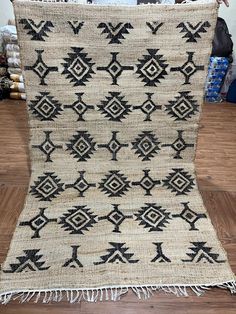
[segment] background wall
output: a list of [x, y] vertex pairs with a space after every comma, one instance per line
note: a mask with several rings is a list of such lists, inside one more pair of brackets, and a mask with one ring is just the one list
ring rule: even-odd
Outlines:
[[0, 27], [6, 25], [9, 19], [10, 19], [14, 18], [14, 14], [12, 4], [10, 1], [11, 0], [0, 0]]

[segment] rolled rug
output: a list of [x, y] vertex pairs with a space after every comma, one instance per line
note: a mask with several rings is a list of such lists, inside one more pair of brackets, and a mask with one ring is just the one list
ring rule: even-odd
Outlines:
[[21, 60], [18, 58], [11, 57], [7, 59], [8, 65], [10, 67], [17, 67], [15, 68], [21, 67]]
[[9, 74], [15, 74], [22, 75], [22, 69], [20, 68], [7, 67], [9, 68], [7, 70]]
[[19, 92], [23, 93], [25, 92], [25, 88], [24, 83], [20, 82], [13, 82], [13, 83], [10, 87], [11, 91], [15, 92]]
[[18, 74], [10, 74], [10, 79], [15, 82], [23, 82], [23, 76]]
[[8, 51], [12, 51], [19, 52], [19, 46], [16, 44], [8, 43], [8, 45], [7, 43], [5, 47], [6, 53]]
[[19, 52], [14, 51], [10, 51], [8, 49], [6, 52], [6, 57], [9, 58], [19, 58], [20, 56]]
[[10, 98], [13, 99], [26, 100], [26, 94], [25, 93], [15, 92], [11, 92], [10, 94]]

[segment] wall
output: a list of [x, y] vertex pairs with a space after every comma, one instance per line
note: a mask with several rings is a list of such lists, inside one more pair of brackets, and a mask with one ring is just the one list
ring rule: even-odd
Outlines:
[[14, 16], [12, 4], [10, 1], [11, 0], [0, 0], [0, 27], [6, 25], [9, 19], [15, 18], [14, 17]]

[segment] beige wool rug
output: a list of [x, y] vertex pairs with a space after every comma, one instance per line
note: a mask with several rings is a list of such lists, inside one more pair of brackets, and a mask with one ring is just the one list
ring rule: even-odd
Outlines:
[[198, 295], [211, 287], [228, 288], [232, 293], [236, 290], [235, 277], [230, 268], [226, 254], [218, 240], [198, 190], [194, 167], [194, 161], [199, 120], [203, 98], [204, 84], [218, 10], [216, 1], [211, 0], [179, 5], [103, 6], [16, 0], [14, 4], [26, 88], [30, 130], [31, 178], [24, 208], [19, 218], [6, 260], [2, 266], [0, 284], [1, 303], [5, 303], [17, 297], [22, 302], [31, 300], [47, 302], [65, 299], [71, 302], [105, 300], [117, 300], [131, 288], [139, 298], [148, 298], [156, 289], [186, 296], [191, 289]]

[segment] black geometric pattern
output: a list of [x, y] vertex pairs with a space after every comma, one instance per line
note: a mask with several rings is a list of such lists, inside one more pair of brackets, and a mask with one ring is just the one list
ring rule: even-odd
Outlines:
[[134, 215], [137, 217], [136, 220], [139, 221], [139, 225], [141, 225], [149, 229], [149, 232], [156, 231], [163, 231], [163, 228], [166, 228], [166, 224], [168, 224], [171, 219], [170, 214], [166, 209], [164, 209], [160, 206], [158, 206], [154, 203], [145, 203], [146, 206], [141, 208], [141, 210], [137, 213]]
[[157, 262], [162, 263], [171, 262], [171, 260], [163, 254], [162, 247], [163, 242], [156, 242], [154, 243], [153, 241], [153, 243], [156, 247], [156, 252], [157, 252], [155, 257], [150, 261], [153, 262]]
[[181, 155], [181, 152], [185, 150], [186, 148], [190, 147], [194, 147], [194, 144], [187, 144], [183, 138], [183, 130], [177, 130], [178, 135], [176, 140], [171, 144], [162, 144], [162, 147], [170, 147], [175, 150], [176, 153], [175, 154], [173, 158], [176, 159], [183, 159]]
[[56, 101], [52, 95], [51, 97], [49, 92], [40, 92], [40, 95], [36, 96], [35, 99], [30, 102], [29, 107], [32, 112], [42, 121], [55, 121], [53, 120], [59, 116], [57, 115], [61, 115], [62, 110], [62, 106], [57, 100]]
[[19, 261], [16, 263], [10, 264], [10, 269], [6, 270], [3, 270], [4, 273], [16, 273], [32, 271], [42, 271], [46, 270], [50, 268], [50, 266], [44, 266], [45, 262], [46, 261], [41, 261], [42, 256], [44, 255], [39, 254], [40, 249], [31, 249], [29, 250], [23, 250], [24, 254], [25, 255], [17, 257], [15, 258]]
[[172, 217], [182, 218], [184, 220], [190, 225], [190, 231], [194, 230], [198, 230], [200, 229], [196, 228], [195, 224], [199, 219], [203, 218], [207, 218], [206, 214], [202, 213], [197, 213], [195, 212], [191, 209], [190, 208], [188, 204], [190, 203], [188, 202], [184, 202], [181, 204], [185, 207], [184, 208], [180, 214], [173, 214]]
[[110, 62], [107, 66], [103, 66], [97, 67], [97, 70], [106, 71], [109, 73], [112, 79], [112, 81], [111, 85], [119, 85], [117, 82], [118, 77], [122, 74], [123, 71], [133, 70], [135, 68], [132, 66], [125, 66], [121, 65], [119, 61], [117, 59], [117, 54], [118, 56], [119, 52], [111, 52], [111, 54], [112, 58]]
[[133, 218], [133, 216], [131, 215], [125, 215], [118, 209], [119, 204], [112, 204], [112, 205], [114, 208], [110, 213], [104, 216], [99, 217], [98, 219], [101, 220], [107, 220], [112, 223], [115, 227], [114, 226], [113, 232], [119, 233], [121, 232], [119, 228], [122, 223], [125, 219]]
[[32, 19], [21, 19], [20, 18], [19, 23], [24, 25], [24, 29], [29, 31], [27, 33], [27, 34], [32, 36], [31, 39], [32, 40], [45, 41], [44, 37], [48, 37], [47, 32], [51, 32], [52, 31], [51, 28], [55, 27], [51, 21], [40, 21], [39, 23], [35, 23]]
[[40, 200], [41, 201], [50, 201], [55, 198], [62, 192], [64, 191], [63, 185], [65, 185], [59, 181], [62, 181], [56, 176], [54, 172], [44, 172], [44, 176], [39, 176], [37, 181], [34, 182], [34, 186], [31, 186], [30, 193]]
[[77, 245], [78, 246], [73, 245], [72, 247], [71, 245], [72, 251], [72, 257], [66, 261], [62, 267], [68, 267], [72, 268], [83, 267], [83, 266], [78, 258], [78, 248], [81, 246]]
[[184, 75], [185, 81], [182, 85], [192, 84], [190, 83], [190, 79], [198, 70], [202, 71], [204, 70], [204, 66], [202, 65], [196, 65], [193, 60], [194, 52], [186, 52], [188, 56], [187, 59], [187, 61], [181, 66], [175, 67], [171, 67], [170, 71], [175, 72], [180, 72]]
[[87, 57], [87, 53], [83, 52], [84, 48], [76, 47], [71, 47], [72, 52], [68, 54], [68, 58], [64, 58], [65, 63], [61, 64], [64, 66], [64, 70], [61, 74], [65, 74], [67, 79], [69, 79], [72, 84], [73, 82], [73, 86], [82, 86], [86, 85], [86, 84], [95, 72], [93, 71], [93, 67], [95, 63], [91, 63], [92, 59]]
[[95, 151], [95, 144], [96, 144], [93, 140], [93, 139], [87, 131], [77, 131], [77, 134], [73, 135], [73, 137], [67, 145], [67, 150], [71, 150], [70, 154], [75, 158], [77, 158], [77, 161], [87, 161]]
[[132, 186], [141, 186], [145, 191], [146, 193], [144, 194], [148, 196], [152, 195], [151, 192], [152, 189], [157, 185], [161, 184], [161, 181], [159, 180], [153, 180], [149, 175], [150, 169], [145, 169], [147, 170], [143, 170], [144, 174], [143, 178], [139, 181], [132, 182]]
[[175, 97], [175, 100], [171, 101], [169, 101], [169, 105], [165, 105], [166, 109], [165, 110], [170, 116], [174, 118], [175, 121], [185, 121], [190, 118], [194, 115], [199, 111], [198, 109], [199, 107], [197, 103], [197, 102], [191, 94], [190, 96], [190, 91], [185, 91], [183, 92], [179, 92], [179, 96]]
[[47, 208], [39, 208], [39, 214], [34, 217], [30, 220], [28, 221], [24, 221], [20, 222], [19, 226], [29, 226], [34, 232], [34, 233], [31, 238], [40, 238], [40, 233], [39, 235], [40, 230], [46, 226], [49, 222], [57, 222], [57, 219], [55, 218], [50, 219], [46, 217], [44, 213], [46, 209]]
[[143, 161], [146, 161], [151, 159], [156, 153], [157, 155], [158, 150], [160, 150], [159, 145], [160, 143], [154, 134], [150, 131], [143, 131], [142, 133], [138, 135], [138, 136], [132, 144], [134, 146], [131, 148], [135, 150], [135, 154], [138, 154], [138, 157], [142, 158]]
[[227, 261], [218, 259], [220, 254], [212, 253], [212, 248], [207, 246], [206, 247], [206, 242], [190, 242], [192, 245], [192, 247], [188, 248], [193, 252], [187, 254], [189, 258], [190, 259], [182, 259], [183, 263], [184, 262], [200, 263], [198, 262], [206, 263], [223, 263]]
[[186, 42], [190, 42], [195, 43], [197, 42], [197, 39], [201, 38], [200, 33], [205, 33], [207, 32], [206, 29], [207, 28], [211, 26], [209, 22], [207, 21], [204, 22], [200, 21], [200, 22], [195, 25], [194, 25], [189, 22], [182, 22], [176, 26], [178, 27], [176, 28], [181, 28], [180, 34], [181, 33], [185, 33], [182, 37], [182, 38], [186, 38]]
[[143, 59], [138, 59], [139, 63], [135, 65], [138, 67], [136, 72], [142, 80], [142, 82], [145, 82], [145, 86], [157, 86], [157, 83], [160, 83], [160, 80], [165, 78], [165, 75], [167, 75], [166, 69], [168, 65], [165, 60], [162, 59], [163, 55], [161, 55], [157, 54], [159, 50], [160, 49], [147, 49], [148, 53], [148, 55], [143, 55]]
[[110, 96], [106, 96], [106, 100], [101, 101], [102, 105], [98, 105], [98, 110], [107, 118], [111, 121], [121, 121], [121, 120], [126, 118], [126, 114], [127, 116], [129, 114], [131, 110], [130, 111], [131, 106], [127, 104], [128, 102], [124, 100], [124, 96], [122, 96], [120, 92], [109, 92]]
[[129, 190], [130, 186], [130, 182], [123, 174], [116, 170], [109, 171], [109, 174], [106, 175], [104, 179], [103, 178], [100, 184], [99, 183], [99, 188], [106, 194], [108, 194], [108, 197], [120, 197], [122, 196]]
[[157, 21], [152, 21], [150, 22], [146, 22], [146, 24], [150, 29], [151, 30], [153, 35], [157, 35], [156, 34], [159, 29], [164, 23]]
[[96, 187], [96, 184], [94, 183], [88, 183], [85, 179], [84, 177], [85, 171], [79, 171], [79, 178], [72, 184], [68, 184], [64, 187], [68, 188], [72, 188], [76, 189], [79, 193], [80, 198], [81, 197], [84, 197], [84, 193], [91, 187]]
[[153, 93], [146, 93], [147, 97], [147, 98], [143, 103], [141, 106], [133, 106], [133, 109], [140, 109], [146, 116], [144, 120], [145, 121], [151, 121], [151, 115], [154, 111], [159, 110], [161, 110], [161, 105], [157, 105], [153, 102], [152, 97]]
[[69, 231], [70, 234], [79, 234], [83, 235], [84, 231], [88, 231], [97, 221], [96, 220], [97, 216], [92, 213], [90, 209], [85, 206], [74, 206], [74, 208], [68, 210], [60, 219], [59, 225], [60, 224], [62, 224], [62, 228], [64, 228], [64, 230]]
[[117, 137], [118, 131], [112, 131], [112, 137], [110, 141], [106, 144], [98, 144], [98, 148], [107, 148], [112, 155], [112, 159], [110, 160], [117, 161], [117, 154], [120, 150], [120, 149], [124, 147], [128, 147], [128, 144], [122, 144], [118, 141]]
[[121, 22], [115, 25], [114, 25], [110, 22], [105, 23], [103, 22], [99, 24], [98, 27], [99, 28], [103, 29], [102, 33], [100, 34], [107, 34], [106, 38], [109, 39], [110, 39], [109, 44], [120, 44], [123, 43], [119, 40], [124, 39], [125, 39], [124, 34], [129, 34], [129, 29], [133, 29], [133, 26], [129, 23], [123, 23]]
[[98, 262], [94, 262], [94, 265], [98, 265], [106, 263], [113, 263], [117, 264], [124, 263], [136, 263], [140, 260], [136, 259], [133, 259], [133, 253], [128, 253], [129, 248], [124, 245], [127, 243], [121, 243], [109, 242], [109, 243], [111, 246], [111, 248], [107, 249], [108, 254], [100, 257], [102, 261]]
[[45, 140], [39, 145], [32, 145], [33, 148], [37, 148], [41, 150], [46, 156], [46, 158], [45, 162], [52, 162], [51, 158], [51, 154], [53, 153], [55, 149], [61, 149], [62, 147], [62, 145], [56, 145], [51, 141], [50, 134], [53, 132], [51, 131], [44, 131], [45, 135]]
[[37, 59], [35, 63], [31, 66], [25, 66], [25, 70], [32, 70], [40, 79], [40, 85], [47, 85], [47, 82], [46, 84], [45, 80], [47, 76], [50, 72], [56, 72], [58, 71], [58, 67], [51, 67], [46, 65], [42, 58], [42, 52], [43, 54], [44, 50], [37, 50], [36, 48], [35, 52], [37, 53]]
[[176, 196], [181, 195], [187, 195], [193, 188], [194, 184], [194, 180], [189, 173], [183, 170], [185, 169], [181, 168], [172, 168], [173, 172], [169, 173], [169, 174], [163, 182], [163, 186], [167, 187], [167, 189], [171, 189], [171, 192], [176, 193]]
[[75, 35], [76, 33], [76, 35], [79, 34], [79, 32], [84, 24], [83, 20], [82, 22], [81, 22], [77, 20], [73, 20], [75, 21], [68, 21], [68, 23], [72, 29]]
[[78, 120], [76, 121], [85, 121], [84, 117], [83, 116], [88, 109], [94, 109], [94, 107], [93, 105], [89, 105], [85, 104], [83, 100], [82, 101], [82, 97], [84, 93], [76, 93], [76, 94], [78, 98], [72, 105], [64, 105], [64, 108], [70, 108], [74, 110], [74, 111], [78, 116]]

